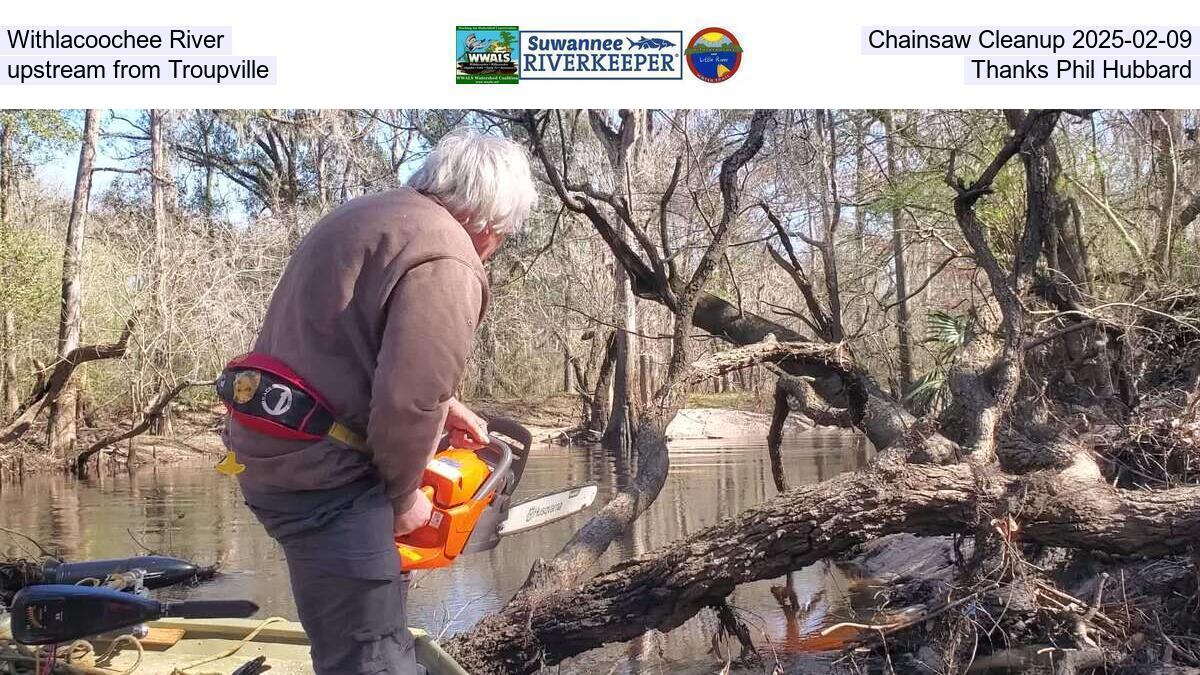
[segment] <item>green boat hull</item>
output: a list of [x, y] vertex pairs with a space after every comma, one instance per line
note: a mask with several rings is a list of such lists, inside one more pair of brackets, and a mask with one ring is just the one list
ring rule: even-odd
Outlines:
[[[189, 673], [230, 673], [256, 656], [264, 656], [271, 667], [270, 675], [311, 675], [312, 671], [308, 655], [309, 641], [299, 622], [278, 621], [265, 624], [259, 619], [165, 619], [149, 624], [150, 628], [171, 631], [183, 631], [183, 637], [169, 646], [148, 646], [133, 675], [169, 675], [176, 669], [187, 668]], [[415, 641], [417, 661], [426, 668], [429, 675], [469, 675], [428, 633], [420, 629], [410, 628]], [[138, 657], [136, 650], [124, 649], [107, 668], [120, 672], [134, 666]], [[9, 638], [8, 616], [0, 617], [0, 642]], [[231, 652], [234, 653], [190, 668], [194, 664]], [[261, 627], [259, 633], [250, 641], [246, 637]], [[0, 660], [4, 649], [0, 647]]]

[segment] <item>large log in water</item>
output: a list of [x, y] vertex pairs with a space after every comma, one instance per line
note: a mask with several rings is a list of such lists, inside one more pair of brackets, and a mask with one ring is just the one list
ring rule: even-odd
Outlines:
[[982, 519], [1010, 516], [1016, 520], [1020, 539], [1051, 546], [1075, 547], [1116, 554], [1159, 555], [1186, 551], [1200, 535], [1200, 486], [1152, 492], [1116, 490], [1101, 482], [1086, 458], [1064, 471], [1012, 476], [992, 468], [963, 463], [945, 466], [909, 464], [887, 459], [868, 471], [846, 474], [823, 483], [799, 487], [696, 534], [614, 567], [585, 583], [539, 598], [536, 603], [515, 602], [448, 644], [456, 659], [472, 673], [526, 673], [608, 643], [628, 640], [651, 629], [670, 630], [748, 581], [777, 577], [880, 536], [902, 532], [933, 536], [974, 531]]

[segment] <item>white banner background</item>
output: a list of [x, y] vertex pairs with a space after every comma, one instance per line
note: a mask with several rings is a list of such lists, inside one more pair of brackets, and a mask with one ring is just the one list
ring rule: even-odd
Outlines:
[[[727, 1], [653, 2], [648, 1], [463, 3], [368, 2], [298, 3], [211, 0], [200, 2], [58, 0], [54, 2], [6, 2], [0, 28], [16, 25], [63, 25], [233, 26], [233, 55], [277, 56], [277, 85], [197, 86], [80, 85], [0, 87], [0, 106], [7, 107], [522, 107], [1001, 107], [1191, 107], [1200, 103], [1200, 91], [1195, 86], [1146, 84], [1051, 87], [1032, 85], [966, 85], [961, 55], [865, 55], [861, 53], [862, 26], [1081, 26], [1115, 24], [1130, 26], [1200, 25], [1200, 4], [1145, 0], [1141, 2], [1014, 0], [1001, 3], [858, 1], [831, 3], [731, 2]], [[719, 26], [734, 32], [744, 49], [741, 71], [724, 83], [708, 84], [685, 72], [681, 81], [527, 81], [514, 85], [456, 85], [454, 81], [455, 25], [516, 25], [523, 29], [682, 30], [685, 40], [702, 27]]]

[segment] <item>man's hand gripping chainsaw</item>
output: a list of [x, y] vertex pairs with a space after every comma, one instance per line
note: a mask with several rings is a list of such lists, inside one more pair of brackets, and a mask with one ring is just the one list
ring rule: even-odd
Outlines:
[[516, 504], [511, 503], [512, 496], [523, 473], [533, 439], [528, 429], [511, 420], [494, 417], [488, 424], [490, 443], [477, 450], [450, 448], [437, 453], [424, 471], [421, 489], [432, 502], [433, 508], [429, 523], [396, 540], [403, 570], [429, 569], [447, 566], [460, 554], [489, 550], [495, 547], [502, 537], [546, 525], [586, 509], [596, 499], [596, 485], [588, 485], [555, 492]]

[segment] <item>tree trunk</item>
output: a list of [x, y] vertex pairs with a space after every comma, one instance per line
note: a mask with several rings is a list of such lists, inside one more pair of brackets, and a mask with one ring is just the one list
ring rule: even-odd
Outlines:
[[202, 140], [204, 156], [203, 166], [204, 176], [204, 182], [202, 202], [203, 213], [208, 222], [210, 234], [215, 232], [213, 221], [215, 214], [215, 187], [216, 169], [213, 163], [212, 138], [216, 123], [215, 113], [203, 113], [206, 119], [202, 127]]
[[615, 334], [615, 356], [612, 372], [612, 402], [609, 416], [601, 440], [601, 445], [607, 449], [625, 456], [629, 455], [632, 447], [633, 425], [636, 424], [635, 399], [631, 385], [632, 374], [631, 357], [632, 340], [628, 330], [620, 329]]
[[[899, 373], [899, 394], [902, 398], [909, 393], [913, 381], [912, 350], [910, 339], [907, 276], [905, 257], [905, 242], [904, 233], [901, 223], [902, 212], [897, 199], [893, 199], [891, 211], [892, 241], [894, 262], [895, 284], [897, 299], [897, 329]], [[886, 140], [886, 159], [889, 182], [894, 190], [899, 176], [895, 132], [895, 125], [892, 111], [887, 111], [882, 115]]]
[[3, 336], [4, 359], [0, 369], [2, 369], [3, 411], [5, 416], [16, 412], [20, 406], [20, 395], [18, 390], [17, 369], [17, 343], [15, 313], [11, 308], [4, 311]]
[[[152, 379], [155, 392], [164, 392], [174, 385], [171, 360], [172, 348], [172, 324], [168, 293], [167, 257], [168, 217], [165, 194], [170, 181], [164, 127], [165, 111], [153, 109], [149, 111], [149, 121], [151, 152], [151, 196], [153, 217], [154, 239], [152, 285], [154, 315], [153, 328], [158, 334], [150, 343], [154, 345], [151, 363], [155, 373]], [[168, 406], [152, 421], [151, 432], [160, 435], [169, 434], [172, 426], [171, 410]]]
[[617, 357], [616, 331], [606, 337], [604, 350], [602, 354], [588, 417], [589, 429], [601, 435], [607, 427], [610, 409], [612, 374]]
[[[865, 375], [850, 376], [851, 386], [847, 386], [847, 374], [817, 361], [797, 359], [779, 364], [789, 374], [812, 378], [811, 387], [831, 407], [847, 409], [852, 412], [854, 425], [865, 433], [874, 446], [881, 450], [893, 444], [916, 423], [917, 419], [884, 393]], [[704, 293], [699, 298], [691, 325], [736, 345], [748, 345], [760, 342], [772, 335], [780, 341], [804, 341], [804, 337], [789, 328], [758, 315], [740, 310], [729, 302], [715, 295]]]
[[481, 328], [479, 338], [478, 373], [473, 395], [477, 398], [487, 399], [494, 396], [497, 377], [497, 340], [491, 322], [485, 322]]
[[[87, 109], [85, 116], [77, 173], [64, 248], [62, 275], [60, 319], [57, 346], [57, 356], [61, 361], [79, 346], [82, 332], [82, 270], [86, 223], [96, 145], [99, 132], [98, 110]], [[67, 457], [76, 439], [76, 422], [75, 413], [77, 392], [72, 382], [68, 381], [50, 408], [48, 423], [48, 450], [52, 457]]]
[[790, 412], [790, 407], [787, 391], [781, 386], [777, 385], [774, 395], [774, 407], [767, 437], [768, 453], [771, 465], [772, 475], [776, 489], [781, 493], [791, 489], [787, 480], [781, 450], [783, 429]]
[[[569, 394], [575, 391], [575, 385], [573, 374], [575, 363], [572, 355], [568, 337], [569, 325], [568, 316], [563, 316], [562, 323], [565, 331], [557, 334], [562, 344], [563, 369], [562, 374], [562, 391]], [[568, 309], [573, 306], [570, 285], [565, 290], [563, 306]], [[585, 383], [579, 382], [580, 387], [586, 387]]]
[[573, 372], [572, 355], [565, 343], [562, 350], [562, 383], [561, 388], [563, 393], [571, 393], [573, 390]]
[[[18, 391], [17, 368], [16, 322], [15, 311], [12, 307], [5, 307], [4, 311], [3, 328], [3, 339], [0, 343], [3, 353], [3, 360], [0, 364], [0, 393], [2, 397], [0, 412], [3, 416], [16, 412], [20, 404], [20, 395]], [[9, 125], [4, 125], [0, 130], [0, 228], [9, 228], [9, 202], [15, 175], [13, 167], [12, 136]]]
[[865, 252], [866, 216], [866, 147], [865, 138], [871, 124], [870, 117], [865, 116], [855, 122], [855, 190], [854, 197], [856, 203], [854, 209], [856, 248], [860, 254]]
[[1155, 159], [1156, 171], [1161, 177], [1158, 231], [1153, 252], [1153, 258], [1165, 278], [1171, 280], [1174, 271], [1173, 250], [1179, 233], [1175, 211], [1175, 206], [1179, 191], [1176, 152], [1180, 137], [1178, 111], [1168, 109], [1146, 111], [1150, 120], [1151, 138]]
[[835, 343], [845, 340], [845, 326], [841, 296], [842, 288], [839, 270], [837, 247], [838, 228], [841, 218], [842, 204], [837, 182], [837, 136], [832, 111], [817, 111], [815, 115], [817, 134], [827, 141], [827, 156], [821, 166], [821, 210], [824, 229], [821, 244], [817, 247], [821, 257], [829, 312], [829, 339]]
[[[1023, 269], [1033, 270], [1039, 251], [1048, 271], [1046, 284], [1035, 284], [1035, 290], [1064, 313], [1066, 322], [1084, 321], [1089, 312], [1086, 307], [1091, 279], [1088, 262], [1087, 239], [1083, 230], [1083, 216], [1076, 201], [1061, 191], [1063, 171], [1053, 137], [1048, 137], [1030, 153], [1022, 155], [1031, 196], [1028, 216], [1030, 224], [1021, 252]], [[1135, 404], [1137, 394], [1125, 372], [1125, 338], [1122, 328], [1099, 325], [1063, 336], [1060, 348], [1066, 353], [1059, 356], [1058, 375], [1068, 374], [1075, 383], [1071, 396], [1083, 395], [1102, 403], [1118, 394], [1127, 408]], [[1005, 113], [1011, 128], [1018, 129], [1026, 116], [1020, 111], [1009, 110]], [[1042, 187], [1032, 184], [1035, 179]]]
[[[617, 327], [616, 344], [616, 358], [612, 375], [612, 408], [601, 441], [602, 446], [627, 457], [631, 450], [634, 432], [638, 425], [638, 415], [634, 376], [637, 359], [637, 345], [635, 335], [637, 328], [637, 313], [636, 298], [632, 292], [630, 274], [620, 260], [615, 260], [613, 268], [614, 298], [614, 323]], [[628, 205], [635, 203], [637, 196], [629, 193], [628, 186], [637, 173], [639, 142], [645, 132], [645, 114], [641, 111], [622, 109], [618, 114], [620, 122], [616, 130], [610, 126], [608, 113], [592, 110], [588, 112], [589, 125], [604, 150], [611, 170], [613, 196]], [[628, 228], [623, 219], [618, 218], [617, 236], [624, 241], [628, 235]]]
[[15, 173], [12, 166], [12, 132], [9, 124], [0, 127], [0, 226], [7, 226], [9, 217], [9, 201], [11, 194], [11, 188], [15, 178]]

